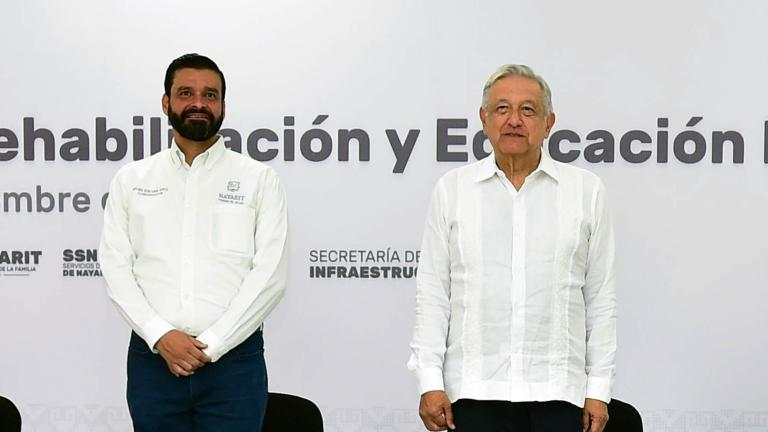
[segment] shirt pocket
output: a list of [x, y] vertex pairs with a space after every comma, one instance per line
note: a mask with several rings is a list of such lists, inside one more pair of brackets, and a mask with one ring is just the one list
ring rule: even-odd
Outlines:
[[219, 253], [241, 256], [252, 256], [254, 253], [254, 239], [256, 214], [255, 209], [245, 206], [225, 206], [224, 205], [214, 207], [211, 214], [211, 222], [209, 243], [212, 250]]

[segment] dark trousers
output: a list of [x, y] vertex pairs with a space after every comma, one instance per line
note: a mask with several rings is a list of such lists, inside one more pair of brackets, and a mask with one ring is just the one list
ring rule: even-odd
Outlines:
[[451, 405], [456, 429], [452, 432], [582, 432], [582, 409], [572, 404], [562, 401], [532, 402], [512, 402], [504, 401], [460, 399]]
[[214, 363], [209, 363], [196, 370], [194, 375], [187, 377], [175, 377], [168, 369], [162, 356], [152, 353], [143, 339], [132, 332], [128, 353], [127, 373], [128, 377], [127, 400], [135, 432], [206, 432], [210, 431], [245, 432], [260, 432], [267, 401], [267, 380], [263, 349], [262, 332], [258, 331]]

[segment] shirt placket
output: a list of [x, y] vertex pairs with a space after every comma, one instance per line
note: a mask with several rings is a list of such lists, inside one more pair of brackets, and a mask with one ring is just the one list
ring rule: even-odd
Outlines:
[[182, 253], [181, 261], [180, 294], [180, 302], [185, 324], [184, 331], [189, 334], [192, 330], [194, 319], [194, 274], [195, 270], [194, 265], [196, 239], [195, 234], [199, 183], [200, 165], [193, 163], [188, 172], [186, 178], [184, 194], [181, 247]]
[[510, 337], [511, 356], [510, 363], [513, 374], [523, 370], [524, 366], [523, 354], [520, 348], [524, 346], [525, 324], [526, 274], [526, 246], [527, 218], [525, 194], [521, 190], [514, 194], [512, 198], [513, 203], [512, 240], [512, 279], [510, 296], [512, 307], [509, 333]]

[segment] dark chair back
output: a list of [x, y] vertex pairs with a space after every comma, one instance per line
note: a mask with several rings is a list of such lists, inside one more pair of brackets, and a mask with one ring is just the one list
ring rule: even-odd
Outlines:
[[321, 413], [318, 407], [311, 401], [297, 396], [277, 393], [269, 393], [268, 398], [266, 412], [263, 425], [262, 432], [291, 432], [295, 431], [310, 432], [323, 432], [323, 422]]
[[642, 419], [638, 411], [631, 405], [625, 402], [613, 398], [608, 405], [609, 420], [603, 432], [643, 432]]
[[5, 397], [0, 396], [0, 430], [10, 432], [21, 432], [21, 415], [15, 404]]

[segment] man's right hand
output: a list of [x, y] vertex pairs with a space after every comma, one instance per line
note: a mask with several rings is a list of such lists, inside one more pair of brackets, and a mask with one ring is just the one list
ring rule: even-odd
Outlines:
[[420, 399], [419, 414], [426, 428], [431, 431], [440, 431], [448, 429], [455, 429], [450, 401], [444, 391], [430, 391], [423, 394]]
[[207, 345], [188, 335], [178, 330], [171, 330], [163, 335], [154, 346], [163, 358], [172, 374], [176, 376], [188, 376], [193, 374], [195, 370], [202, 366], [206, 363], [210, 362], [210, 358], [202, 351]]

